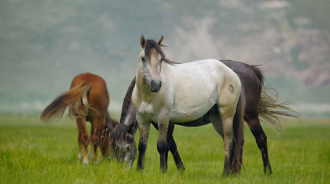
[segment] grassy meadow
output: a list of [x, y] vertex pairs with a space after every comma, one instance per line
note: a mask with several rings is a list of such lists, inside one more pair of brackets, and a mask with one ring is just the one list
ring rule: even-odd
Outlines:
[[145, 165], [145, 170], [141, 172], [136, 171], [136, 160], [131, 170], [106, 159], [101, 159], [98, 165], [77, 163], [78, 148], [77, 139], [77, 130], [75, 121], [67, 118], [57, 123], [48, 124], [40, 122], [37, 116], [25, 116], [1, 115], [0, 120], [0, 183], [105, 183], [330, 183], [330, 120], [308, 120], [283, 122], [286, 131], [280, 131], [280, 135], [264, 125], [264, 129], [268, 137], [268, 145], [270, 160], [273, 171], [273, 175], [263, 175], [263, 169], [261, 155], [250, 130], [245, 125], [244, 168], [240, 176], [222, 177], [224, 154], [222, 138], [217, 134], [211, 125], [195, 128], [176, 127], [174, 136], [176, 140], [180, 154], [187, 170], [181, 172], [177, 171], [172, 157], [169, 153], [169, 166], [167, 174], [160, 174], [159, 169], [159, 156], [156, 148], [157, 132], [152, 128], [149, 139]]

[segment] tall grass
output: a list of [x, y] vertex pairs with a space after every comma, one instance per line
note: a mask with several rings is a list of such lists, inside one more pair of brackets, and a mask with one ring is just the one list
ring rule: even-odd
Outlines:
[[38, 117], [22, 116], [0, 116], [0, 183], [328, 183], [330, 179], [330, 123], [325, 120], [304, 120], [300, 122], [292, 122], [284, 123], [285, 131], [281, 131], [281, 136], [279, 136], [269, 128], [265, 127], [265, 131], [268, 136], [268, 145], [270, 160], [273, 170], [273, 175], [264, 175], [260, 152], [251, 133], [246, 125], [245, 130], [244, 169], [239, 177], [230, 176], [222, 177], [224, 154], [222, 139], [215, 131], [212, 126], [207, 126], [195, 128], [176, 127], [174, 136], [181, 156], [186, 168], [184, 172], [177, 171], [171, 155], [169, 153], [169, 168], [167, 174], [160, 174], [159, 169], [159, 155], [156, 148], [157, 133], [153, 128], [150, 134], [146, 156], [145, 170], [141, 172], [136, 171], [136, 162], [131, 170], [124, 166], [119, 165], [114, 161], [102, 159], [98, 165], [87, 165], [77, 162], [78, 147], [77, 140], [77, 130], [74, 120], [66, 119], [59, 123], [47, 124], [39, 122]]

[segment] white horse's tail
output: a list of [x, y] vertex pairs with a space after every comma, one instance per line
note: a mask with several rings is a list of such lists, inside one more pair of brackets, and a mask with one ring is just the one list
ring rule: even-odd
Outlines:
[[242, 163], [243, 147], [244, 143], [244, 136], [243, 138], [244, 132], [244, 121], [245, 101], [245, 96], [244, 91], [242, 86], [241, 88], [241, 92], [239, 100], [237, 105], [235, 114], [233, 122], [233, 128], [234, 138], [233, 145], [231, 155], [231, 172], [236, 174], [240, 174], [241, 167]]

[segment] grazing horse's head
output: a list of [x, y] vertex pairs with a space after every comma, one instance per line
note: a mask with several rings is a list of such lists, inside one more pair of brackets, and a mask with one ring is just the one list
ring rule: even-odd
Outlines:
[[134, 134], [133, 129], [134, 125], [133, 123], [129, 126], [124, 125], [126, 124], [120, 124], [116, 126], [114, 130], [111, 134], [110, 141], [111, 139], [111, 148], [113, 153], [115, 157], [119, 163], [125, 163], [129, 164], [129, 167], [132, 167], [132, 165], [136, 157], [136, 153], [137, 153], [133, 134]]
[[140, 41], [140, 42], [142, 49], [139, 59], [139, 69], [145, 80], [149, 87], [151, 92], [157, 92], [161, 89], [162, 83], [161, 77], [160, 75], [163, 61], [167, 63], [171, 63], [171, 61], [167, 60], [165, 57], [165, 55], [160, 47], [165, 46], [167, 46], [161, 43], [163, 41], [164, 37], [162, 35], [158, 42], [156, 42], [153, 40], [145, 40], [144, 36], [142, 34]]

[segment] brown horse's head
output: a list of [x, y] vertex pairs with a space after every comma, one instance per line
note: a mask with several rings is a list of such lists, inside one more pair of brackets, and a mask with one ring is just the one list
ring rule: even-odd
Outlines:
[[130, 124], [132, 125], [127, 126], [124, 124], [120, 124], [116, 126], [111, 134], [110, 138], [111, 142], [111, 148], [114, 156], [120, 164], [121, 163], [127, 163], [131, 168], [136, 157], [137, 152], [134, 139], [134, 135], [136, 128], [134, 123]]

